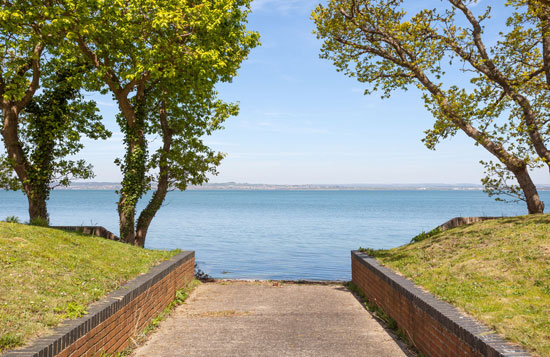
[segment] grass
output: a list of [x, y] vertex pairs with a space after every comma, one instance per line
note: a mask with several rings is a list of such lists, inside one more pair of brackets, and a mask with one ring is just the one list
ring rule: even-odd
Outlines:
[[158, 251], [148, 250], [101, 238], [47, 228], [13, 223], [0, 222], [0, 351], [13, 348], [24, 344], [34, 337], [47, 333], [49, 329], [57, 325], [65, 318], [77, 318], [86, 313], [87, 306], [136, 276], [146, 272], [154, 265], [175, 255], [179, 251]]
[[521, 344], [535, 355], [550, 356], [550, 215], [533, 215], [487, 221], [432, 234], [416, 242], [389, 250], [362, 249], [367, 253], [377, 258], [382, 264], [392, 268], [440, 298], [452, 304], [486, 324], [511, 341]]

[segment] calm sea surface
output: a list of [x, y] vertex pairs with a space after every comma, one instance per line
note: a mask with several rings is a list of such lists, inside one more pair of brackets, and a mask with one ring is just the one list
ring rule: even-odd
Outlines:
[[[169, 193], [165, 204], [152, 222], [145, 247], [156, 249], [174, 249], [195, 250], [197, 262], [202, 270], [218, 278], [350, 280], [350, 250], [360, 247], [389, 248], [404, 244], [421, 231], [427, 231], [455, 216], [506, 216], [526, 214], [526, 208], [522, 203], [510, 204], [495, 202], [480, 191], [189, 191]], [[117, 195], [111, 191], [68, 191], [58, 190], [53, 192], [49, 205], [52, 225], [101, 225], [118, 235], [116, 207]], [[0, 219], [13, 215], [20, 217], [22, 221], [28, 220], [26, 200], [22, 193], [0, 191]], [[542, 197], [549, 206], [550, 192], [541, 192]]]

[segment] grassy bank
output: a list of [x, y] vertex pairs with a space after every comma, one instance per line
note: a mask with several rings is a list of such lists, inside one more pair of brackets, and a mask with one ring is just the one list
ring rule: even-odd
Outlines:
[[66, 318], [75, 318], [85, 314], [88, 304], [99, 299], [139, 274], [147, 272], [150, 267], [178, 253], [177, 251], [152, 251], [105, 239], [52, 229], [11, 223], [0, 222], [0, 351], [22, 345], [34, 337], [44, 333]]
[[486, 324], [513, 342], [520, 343], [536, 355], [550, 356], [550, 215], [538, 215], [499, 219], [461, 227], [427, 236], [421, 241], [389, 250], [364, 250], [385, 265], [390, 267], [407, 277], [442, 299], [453, 304]]

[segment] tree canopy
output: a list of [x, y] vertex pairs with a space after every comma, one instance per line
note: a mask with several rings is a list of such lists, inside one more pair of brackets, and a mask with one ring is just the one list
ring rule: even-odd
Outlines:
[[[427, 147], [433, 149], [440, 140], [462, 131], [494, 156], [497, 161], [485, 163], [488, 175], [483, 181], [489, 194], [510, 194], [526, 201], [530, 213], [540, 213], [545, 208], [529, 175], [530, 168], [549, 163], [545, 144], [548, 131], [548, 100], [550, 45], [548, 18], [548, 5], [539, 1], [508, 1], [506, 5], [513, 9], [507, 21], [507, 31], [502, 32], [496, 44], [489, 46], [485, 43], [483, 22], [490, 18], [491, 10], [478, 5], [473, 13], [472, 1], [448, 0], [436, 9], [425, 9], [411, 15], [407, 13], [403, 0], [330, 0], [326, 6], [318, 5], [312, 16], [317, 26], [316, 35], [324, 41], [320, 57], [332, 60], [337, 69], [361, 82], [368, 83], [366, 93], [381, 91], [384, 97], [390, 96], [393, 91], [413, 87], [420, 89], [426, 106], [435, 118], [433, 128], [427, 131], [424, 140]], [[469, 85], [460, 86], [449, 81], [448, 72], [459, 69], [470, 81]]]
[[[42, 75], [44, 89], [41, 93], [34, 96], [19, 115], [18, 130], [22, 150], [28, 163], [27, 170], [28, 179], [30, 183], [30, 191], [25, 193], [38, 201], [39, 217], [43, 219], [49, 219], [45, 202], [49, 199], [50, 191], [56, 186], [69, 186], [71, 181], [75, 179], [88, 179], [94, 177], [92, 166], [82, 159], [73, 158], [84, 146], [81, 140], [83, 136], [96, 140], [109, 138], [110, 133], [101, 122], [102, 117], [97, 114], [98, 110], [94, 101], [85, 101], [73, 78], [87, 68], [77, 64], [50, 64], [46, 76]], [[23, 185], [14, 174], [13, 165], [7, 157], [3, 157], [0, 163], [0, 187], [13, 190], [23, 190]]]
[[[123, 175], [118, 206], [121, 238], [130, 243], [143, 245], [149, 224], [164, 200], [167, 190], [171, 187], [185, 188], [188, 183], [201, 183], [207, 180], [207, 172], [215, 173], [222, 156], [214, 152], [203, 143], [200, 137], [220, 128], [227, 116], [236, 114], [237, 106], [219, 101], [214, 86], [220, 82], [230, 82], [250, 50], [258, 44], [258, 34], [246, 30], [246, 17], [249, 11], [249, 0], [234, 0], [189, 2], [184, 0], [106, 1], [79, 2], [74, 8], [73, 25], [67, 36], [73, 44], [73, 56], [84, 55], [94, 68], [88, 79], [88, 85], [98, 90], [111, 92], [121, 109], [117, 120], [124, 135], [125, 156], [117, 161]], [[136, 222], [136, 204], [157, 180], [157, 188], [151, 200]], [[151, 153], [150, 139], [156, 135], [162, 139], [161, 147]]]
[[[91, 167], [82, 160], [69, 160], [66, 156], [75, 154], [81, 149], [80, 136], [83, 134], [95, 139], [108, 136], [96, 113], [95, 103], [83, 101], [79, 93], [81, 86], [76, 78], [84, 69], [75, 58], [59, 62], [58, 56], [62, 47], [68, 23], [67, 12], [62, 1], [3, 1], [0, 5], [0, 54], [2, 58], [0, 65], [0, 106], [4, 115], [0, 126], [6, 154], [0, 154], [0, 186], [9, 189], [21, 189], [27, 197], [29, 204], [29, 217], [31, 222], [37, 219], [48, 220], [46, 204], [53, 182], [67, 186], [71, 178], [87, 178], [92, 176]], [[42, 80], [48, 88], [36, 97]]]

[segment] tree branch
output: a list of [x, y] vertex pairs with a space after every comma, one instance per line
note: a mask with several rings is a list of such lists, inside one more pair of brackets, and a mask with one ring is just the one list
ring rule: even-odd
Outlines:
[[36, 57], [31, 60], [31, 66], [33, 73], [32, 79], [30, 84], [28, 88], [25, 93], [25, 96], [21, 100], [16, 103], [16, 107], [18, 111], [21, 111], [31, 100], [34, 94], [39, 87], [40, 73], [40, 59], [44, 46], [40, 41], [35, 47], [32, 54]]
[[82, 37], [78, 36], [77, 43], [82, 52], [90, 59], [94, 67], [99, 68], [97, 69], [103, 68], [105, 69], [105, 73], [104, 77], [105, 81], [109, 87], [115, 95], [122, 91], [119, 80], [112, 70], [105, 65], [99, 58], [97, 54], [92, 50], [89, 47], [84, 41]]
[[473, 14], [464, 4], [461, 0], [449, 0], [449, 2], [462, 11], [473, 28], [472, 34], [474, 42], [483, 61], [481, 64], [473, 60], [472, 56], [468, 56], [463, 49], [454, 42], [446, 38], [442, 37], [460, 57], [469, 62], [473, 67], [477, 69], [491, 80], [498, 84], [510, 98], [520, 106], [526, 123], [526, 130], [538, 155], [545, 159], [550, 169], [550, 153], [539, 130], [537, 123], [536, 116], [528, 99], [513, 88], [510, 80], [503, 75], [497, 68], [494, 63], [489, 57], [484, 44], [481, 38], [482, 29], [479, 23]]

